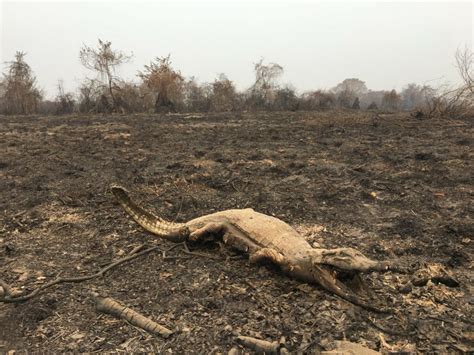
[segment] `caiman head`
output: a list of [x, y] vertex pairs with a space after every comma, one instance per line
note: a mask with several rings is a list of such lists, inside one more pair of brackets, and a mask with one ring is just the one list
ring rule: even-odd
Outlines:
[[110, 187], [114, 196], [127, 213], [141, 226], [148, 231], [157, 235], [176, 242], [185, 241], [191, 232], [185, 223], [176, 223], [167, 221], [155, 215], [149, 211], [143, 208], [133, 201], [130, 198], [126, 189], [119, 185], [114, 184]]
[[350, 248], [337, 248], [333, 249], [316, 249], [312, 250], [311, 257], [313, 263], [318, 264], [329, 265], [335, 268], [343, 271], [358, 272], [370, 272], [374, 271], [383, 272], [394, 269], [392, 263], [387, 261], [378, 261], [370, 259], [356, 249]]

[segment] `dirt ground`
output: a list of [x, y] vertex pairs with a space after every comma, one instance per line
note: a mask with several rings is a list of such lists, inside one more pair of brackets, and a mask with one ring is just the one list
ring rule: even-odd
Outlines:
[[[205, 256], [187, 255], [181, 246], [164, 255], [157, 251], [120, 265], [95, 280], [53, 286], [29, 301], [18, 304], [0, 304], [0, 353], [8, 350], [103, 351], [147, 351], [177, 353], [225, 353], [235, 346], [238, 334], [276, 341], [284, 335], [289, 351], [316, 352], [327, 349], [334, 340], [346, 339], [380, 351], [474, 351], [472, 284], [473, 280], [473, 124], [469, 121], [420, 119], [405, 115], [339, 112], [297, 113], [48, 117], [0, 117], [0, 277], [18, 291], [28, 292], [58, 276], [79, 276], [93, 273], [142, 244], [168, 249], [172, 244], [144, 231], [123, 212], [108, 188], [113, 181], [126, 186], [135, 197], [165, 219], [181, 221], [224, 209], [250, 207], [288, 222], [311, 242], [327, 247], [351, 246], [378, 260], [398, 259], [401, 264], [417, 269], [435, 264], [459, 283], [459, 287], [431, 281], [421, 286], [410, 285], [411, 275], [392, 273], [363, 275], [366, 295], [375, 303], [393, 308], [394, 314], [374, 314], [346, 302], [320, 288], [291, 280], [270, 267], [250, 265], [246, 257], [212, 244], [189, 246]], [[113, 298], [177, 332], [169, 338], [154, 337], [125, 322], [95, 311], [91, 290]]]

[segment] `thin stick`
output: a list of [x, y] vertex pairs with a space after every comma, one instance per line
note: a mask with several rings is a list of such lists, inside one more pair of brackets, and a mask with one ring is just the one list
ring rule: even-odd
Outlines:
[[416, 332], [403, 331], [399, 331], [391, 329], [386, 328], [376, 323], [375, 322], [374, 320], [369, 317], [367, 317], [368, 322], [375, 328], [380, 331], [387, 334], [397, 336], [406, 336], [415, 334]]
[[[159, 250], [159, 246], [155, 246], [136, 253], [136, 252], [132, 254], [118, 260], [101, 269], [94, 274], [77, 277], [73, 277], [63, 278], [58, 276], [57, 278], [37, 288], [28, 294], [24, 295], [13, 296], [7, 291], [9, 286], [7, 283], [0, 279], [0, 285], [6, 290], [6, 294], [4, 297], [0, 297], [0, 302], [7, 303], [17, 303], [26, 301], [36, 296], [41, 292], [48, 288], [58, 284], [65, 283], [76, 283], [85, 281], [99, 277], [104, 275], [108, 271], [117, 266], [128, 261], [132, 260], [141, 256], [149, 253], [155, 250]], [[6, 289], [4, 285], [8, 285]]]
[[162, 251], [162, 256], [164, 260], [168, 260], [183, 259], [189, 259], [188, 257], [178, 256], [167, 256], [167, 254], [165, 253], [172, 251], [172, 250], [178, 248], [176, 247], [182, 246], [183, 243], [179, 243], [175, 244], [166, 250]]

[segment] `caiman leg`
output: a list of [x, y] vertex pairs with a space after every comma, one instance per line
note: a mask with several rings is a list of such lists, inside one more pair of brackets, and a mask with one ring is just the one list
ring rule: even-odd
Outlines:
[[249, 256], [249, 259], [251, 263], [260, 263], [265, 262], [267, 261], [272, 262], [278, 265], [285, 265], [289, 264], [288, 259], [284, 257], [284, 255], [270, 248], [262, 248], [257, 251]]
[[210, 222], [202, 227], [195, 230], [189, 235], [189, 240], [194, 241], [198, 241], [209, 236], [223, 239], [221, 240], [228, 246], [245, 253], [252, 254], [260, 248], [247, 233], [231, 223], [224, 221], [222, 222]]
[[198, 241], [210, 235], [217, 235], [221, 234], [225, 227], [222, 223], [214, 223], [212, 222], [207, 224], [202, 227], [195, 230], [191, 233], [190, 234], [188, 238], [192, 241]]
[[272, 263], [279, 266], [282, 271], [287, 274], [291, 275], [298, 267], [292, 264], [289, 259], [282, 254], [270, 248], [262, 248], [249, 255], [249, 261], [256, 264], [259, 263]]

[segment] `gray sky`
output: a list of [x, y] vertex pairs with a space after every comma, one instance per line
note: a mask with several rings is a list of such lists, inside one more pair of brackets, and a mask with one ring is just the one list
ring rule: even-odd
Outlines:
[[88, 72], [82, 68], [78, 58], [79, 49], [83, 43], [95, 46], [98, 38], [111, 41], [114, 48], [134, 53], [133, 61], [120, 69], [120, 74], [127, 79], [135, 79], [136, 72], [155, 57], [170, 54], [174, 66], [186, 76], [194, 76], [201, 82], [211, 81], [220, 73], [225, 73], [241, 90], [249, 87], [253, 80], [253, 64], [263, 57], [265, 61], [278, 63], [284, 67], [285, 73], [280, 82], [290, 83], [301, 92], [316, 88], [329, 89], [346, 78], [356, 77], [364, 80], [371, 90], [399, 88], [410, 82], [424, 83], [435, 78], [434, 83], [458, 80], [454, 62], [454, 53], [458, 47], [468, 46], [472, 49], [473, 27], [473, 2], [381, 2], [335, 1], [329, 2], [289, 1], [176, 1], [66, 1], [1, 1], [1, 61], [12, 60], [15, 50], [28, 52], [26, 59], [36, 74], [39, 83], [49, 97], [54, 96], [58, 79], [63, 79], [67, 90], [75, 90], [81, 80]]

